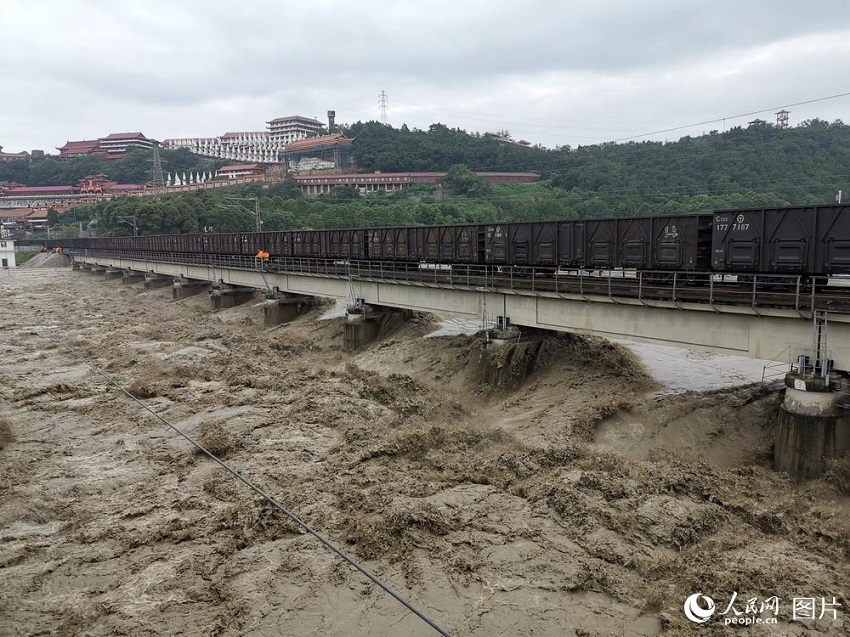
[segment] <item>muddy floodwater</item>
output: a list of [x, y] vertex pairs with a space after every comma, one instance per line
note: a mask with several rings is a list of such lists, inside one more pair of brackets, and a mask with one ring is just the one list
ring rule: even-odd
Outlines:
[[[433, 635], [432, 629], [115, 388], [76, 357], [83, 356], [169, 422], [201, 441], [233, 467], [325, 534], [452, 635], [850, 635], [850, 487], [846, 465], [837, 464], [825, 479], [798, 486], [769, 468], [777, 395], [751, 385], [700, 392], [672, 390], [641, 361], [639, 349], [592, 338], [543, 336], [491, 350], [475, 337], [450, 330], [426, 339], [438, 326], [433, 316], [405, 315], [384, 320], [379, 340], [357, 353], [342, 352], [344, 319], [324, 305], [284, 326], [263, 330], [260, 300], [213, 314], [206, 293], [175, 303], [169, 288], [154, 290], [64, 269], [20, 269], [0, 274], [0, 635]], [[799, 599], [814, 601], [815, 617], [800, 617]], [[688, 619], [686, 599], [699, 596]]]

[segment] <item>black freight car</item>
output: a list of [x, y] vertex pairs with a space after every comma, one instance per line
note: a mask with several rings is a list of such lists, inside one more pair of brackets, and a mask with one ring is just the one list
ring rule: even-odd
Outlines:
[[366, 235], [367, 231], [360, 229], [331, 229], [326, 231], [323, 236], [325, 243], [324, 247], [325, 255], [330, 258], [336, 260], [357, 259], [363, 259], [367, 256]]
[[465, 224], [445, 226], [422, 226], [419, 231], [421, 250], [419, 256], [421, 260], [429, 262], [469, 264], [480, 264], [485, 263], [484, 226], [476, 224]]
[[615, 267], [654, 270], [706, 271], [710, 269], [711, 232], [712, 220], [711, 215], [673, 215], [675, 216], [655, 217], [625, 218], [616, 220], [616, 239], [617, 251]]
[[558, 222], [516, 222], [514, 223], [492, 224], [484, 226], [484, 256], [486, 264], [497, 265], [509, 264], [516, 265], [547, 266], [558, 266]]
[[850, 206], [827, 205], [823, 206], [771, 208], [716, 211], [713, 216], [712, 263], [714, 271], [725, 272], [797, 274], [812, 275], [850, 273]]
[[369, 259], [378, 260], [405, 261], [419, 261], [422, 253], [422, 227], [376, 227], [366, 231]]

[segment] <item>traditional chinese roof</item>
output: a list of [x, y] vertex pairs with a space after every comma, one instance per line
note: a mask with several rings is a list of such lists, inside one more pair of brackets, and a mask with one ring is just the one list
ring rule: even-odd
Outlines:
[[139, 139], [153, 141], [146, 137], [140, 132], [129, 132], [125, 133], [112, 133], [101, 139], [106, 140], [116, 140], [135, 139]]
[[347, 145], [352, 143], [353, 139], [348, 138], [342, 133], [335, 133], [333, 134], [308, 138], [289, 143], [285, 148], [285, 153], [299, 152], [303, 152], [308, 150], [324, 148], [337, 145]]
[[313, 118], [295, 115], [296, 116], [292, 116], [282, 117], [276, 118], [267, 122], [269, 124], [282, 122], [289, 121], [293, 120], [302, 122], [309, 123], [321, 126], [322, 122]]
[[62, 154], [90, 154], [99, 146], [99, 140], [79, 140], [77, 141], [67, 141], [65, 145], [57, 148]]
[[10, 188], [4, 193], [8, 196], [42, 195], [57, 194], [73, 194], [73, 186], [25, 186]]
[[219, 168], [217, 172], [232, 172], [246, 170], [262, 170], [262, 165], [255, 163], [251, 164], [241, 164], [224, 166]]

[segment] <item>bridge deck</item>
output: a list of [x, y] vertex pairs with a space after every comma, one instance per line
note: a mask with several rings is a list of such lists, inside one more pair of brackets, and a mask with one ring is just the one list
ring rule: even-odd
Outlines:
[[370, 304], [435, 313], [450, 313], [480, 319], [484, 313], [508, 316], [516, 325], [720, 351], [757, 358], [789, 361], [812, 347], [812, 310], [828, 311], [828, 349], [837, 369], [850, 370], [850, 287], [831, 285], [817, 290], [784, 277], [759, 276], [745, 282], [691, 274], [601, 273], [567, 272], [510, 268], [498, 269], [473, 266], [437, 266], [401, 265], [373, 262], [330, 262], [306, 259], [276, 259], [267, 263], [251, 257], [133, 253], [90, 253], [73, 255], [78, 262], [166, 275], [298, 294], [346, 299], [354, 295]]

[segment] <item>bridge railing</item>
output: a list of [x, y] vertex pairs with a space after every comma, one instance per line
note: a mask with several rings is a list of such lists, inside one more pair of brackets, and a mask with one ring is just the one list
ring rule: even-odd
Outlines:
[[747, 306], [758, 312], [759, 308], [770, 307], [809, 311], [828, 305], [833, 309], [842, 306], [850, 310], [850, 287], [825, 287], [825, 281], [814, 282], [802, 276], [761, 274], [755, 275], [730, 275], [705, 272], [682, 272], [631, 270], [598, 270], [462, 264], [447, 264], [339, 259], [323, 259], [296, 256], [259, 259], [250, 255], [226, 255], [164, 252], [100, 251], [71, 251], [71, 254], [106, 257], [145, 262], [193, 265], [215, 269], [221, 268], [363, 280], [406, 282], [412, 284], [492, 290], [512, 290], [596, 300], [602, 297], [614, 302], [629, 300], [647, 304], [660, 302]]

